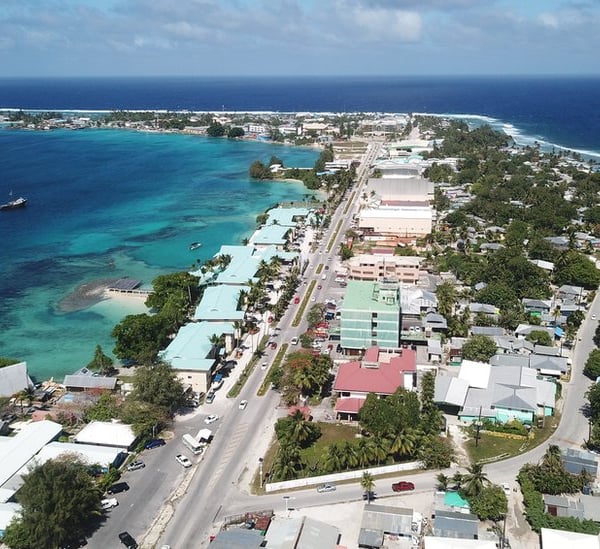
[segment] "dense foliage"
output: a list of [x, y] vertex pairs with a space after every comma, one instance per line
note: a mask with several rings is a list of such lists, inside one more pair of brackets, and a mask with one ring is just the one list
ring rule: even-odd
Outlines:
[[488, 362], [491, 357], [496, 353], [496, 343], [490, 337], [482, 335], [475, 335], [468, 339], [462, 347], [462, 357], [464, 359], [482, 362]]
[[89, 535], [96, 527], [102, 516], [100, 504], [102, 493], [96, 486], [87, 466], [72, 456], [68, 456], [47, 461], [43, 464], [35, 467], [23, 476], [24, 483], [18, 492], [17, 498], [22, 509], [17, 519], [10, 523], [5, 532], [3, 542], [13, 549], [54, 549], [78, 542]]

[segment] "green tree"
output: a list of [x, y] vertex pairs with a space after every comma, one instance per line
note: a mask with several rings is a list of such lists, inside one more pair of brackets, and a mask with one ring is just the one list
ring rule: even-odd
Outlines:
[[152, 283], [153, 290], [146, 299], [146, 306], [160, 312], [165, 306], [169, 300], [175, 300], [182, 309], [186, 310], [196, 303], [199, 294], [198, 287], [198, 278], [186, 272], [178, 272], [169, 274], [160, 275], [155, 278]]
[[440, 473], [436, 476], [437, 484], [437, 490], [442, 491], [446, 491], [450, 482], [450, 478], [446, 475], [444, 473]]
[[111, 335], [116, 341], [113, 351], [114, 355], [121, 359], [132, 359], [141, 363], [151, 363], [156, 360], [158, 352], [166, 345], [169, 327], [160, 315], [135, 314], [137, 315], [128, 315], [118, 324], [113, 329]]
[[450, 466], [455, 456], [453, 447], [447, 440], [437, 436], [430, 435], [423, 438], [420, 444], [417, 456], [425, 469], [442, 469]]
[[127, 398], [121, 407], [119, 414], [121, 419], [124, 423], [131, 424], [133, 430], [136, 435], [143, 439], [147, 439], [154, 438], [169, 422], [171, 415], [169, 409], [163, 406], [130, 398]]
[[439, 313], [447, 319], [449, 319], [453, 315], [457, 297], [456, 289], [455, 285], [448, 281], [446, 281], [436, 287], [436, 296], [438, 304], [437, 309]]
[[356, 447], [357, 465], [362, 468], [367, 466], [375, 461], [375, 452], [372, 439], [367, 437], [362, 437], [356, 442]]
[[299, 470], [303, 469], [303, 464], [298, 446], [288, 442], [281, 445], [276, 458], [272, 471], [274, 479], [280, 481], [295, 478]]
[[462, 357], [464, 359], [482, 362], [487, 362], [496, 352], [497, 348], [495, 342], [490, 337], [482, 335], [474, 335], [462, 346]]
[[373, 477], [368, 471], [364, 471], [360, 482], [361, 486], [365, 492], [367, 496], [367, 503], [370, 504], [372, 492], [375, 485]]
[[496, 521], [500, 520], [507, 514], [508, 504], [507, 498], [502, 488], [497, 485], [490, 485], [488, 486], [483, 486], [476, 497], [468, 497], [469, 504], [471, 512], [477, 515], [480, 520], [492, 520]]
[[553, 342], [552, 338], [547, 331], [543, 330], [532, 330], [526, 337], [525, 339], [537, 345], [552, 346]]
[[100, 345], [97, 345], [95, 351], [92, 361], [88, 363], [87, 368], [94, 371], [99, 371], [103, 375], [108, 375], [112, 374], [113, 370], [113, 360], [104, 353]]
[[421, 380], [421, 391], [420, 395], [421, 407], [421, 411], [420, 428], [423, 433], [428, 434], [437, 434], [441, 429], [443, 422], [443, 416], [441, 411], [434, 402], [435, 384], [435, 373], [431, 371], [427, 371], [423, 376]]
[[589, 354], [584, 367], [583, 373], [588, 377], [593, 380], [600, 376], [600, 349], [593, 349]]
[[410, 458], [416, 453], [419, 438], [414, 430], [404, 430], [397, 433], [393, 439], [391, 439], [390, 448], [390, 453], [398, 456], [402, 458]]
[[97, 526], [102, 515], [100, 504], [102, 493], [95, 485], [94, 481], [88, 472], [88, 466], [70, 455], [64, 457], [53, 459], [35, 467], [23, 476], [23, 486], [19, 489], [17, 499], [22, 508], [18, 516], [6, 529], [3, 540], [8, 546], [17, 549], [56, 549], [88, 536]]
[[463, 481], [461, 491], [465, 496], [475, 498], [480, 494], [487, 482], [489, 482], [483, 470], [483, 464], [477, 463], [473, 463], [467, 470], [467, 474], [463, 476]]
[[323, 459], [324, 467], [327, 472], [335, 472], [343, 470], [344, 466], [344, 457], [341, 448], [337, 443], [333, 442], [326, 449]]
[[135, 371], [133, 382], [134, 390], [132, 396], [135, 400], [149, 403], [164, 408], [170, 412], [173, 412], [184, 404], [185, 400], [183, 385], [169, 365], [162, 363], [156, 365], [140, 367]]
[[108, 392], [104, 392], [95, 403], [85, 410], [85, 419], [87, 422], [94, 421], [108, 421], [119, 417], [120, 407], [118, 402], [116, 396]]
[[261, 161], [257, 160], [251, 164], [249, 170], [249, 174], [251, 178], [260, 180], [271, 179], [274, 177], [268, 166], [265, 166]]
[[232, 126], [229, 130], [227, 134], [227, 137], [231, 139], [243, 137], [245, 134], [244, 128], [236, 126]]
[[314, 328], [322, 321], [325, 309], [325, 305], [321, 303], [314, 303], [311, 307], [306, 317], [309, 328]]
[[217, 122], [213, 122], [207, 129], [206, 132], [208, 136], [213, 137], [220, 137], [224, 136], [226, 132], [226, 127], [221, 124]]

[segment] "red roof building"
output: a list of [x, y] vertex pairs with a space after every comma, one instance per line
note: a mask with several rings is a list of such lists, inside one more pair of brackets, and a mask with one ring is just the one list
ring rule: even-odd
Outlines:
[[333, 388], [338, 397], [335, 408], [338, 418], [355, 419], [366, 398], [369, 393], [374, 393], [380, 396], [387, 396], [393, 394], [400, 386], [410, 390], [416, 389], [416, 351], [408, 348], [403, 350], [399, 353], [382, 353], [378, 346], [367, 349], [362, 360], [354, 361], [343, 364], [339, 367]]

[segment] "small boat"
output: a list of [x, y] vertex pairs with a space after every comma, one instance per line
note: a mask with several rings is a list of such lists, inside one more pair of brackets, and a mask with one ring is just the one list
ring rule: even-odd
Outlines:
[[189, 248], [191, 251], [199, 248], [203, 245], [202, 244], [201, 242], [194, 242], [190, 244]]
[[[5, 210], [16, 209], [25, 207], [27, 203], [27, 199], [22, 197], [19, 198], [15, 200], [12, 200], [4, 204], [0, 205], [0, 210]], [[12, 192], [11, 195], [12, 197]]]

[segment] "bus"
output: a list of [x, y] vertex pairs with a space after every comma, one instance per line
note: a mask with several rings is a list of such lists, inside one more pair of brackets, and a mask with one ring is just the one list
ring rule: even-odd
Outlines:
[[200, 454], [203, 452], [206, 445], [205, 443], [202, 443], [189, 434], [183, 434], [182, 441], [185, 446], [192, 451], [195, 455]]

